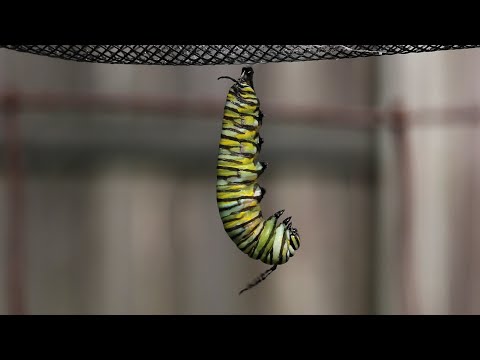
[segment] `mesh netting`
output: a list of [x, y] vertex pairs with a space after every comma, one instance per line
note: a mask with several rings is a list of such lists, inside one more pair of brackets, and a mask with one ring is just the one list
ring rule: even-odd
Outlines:
[[445, 50], [463, 49], [480, 47], [480, 45], [0, 45], [2, 47], [13, 50], [69, 60], [88, 62], [119, 64], [183, 65], [251, 64], [275, 62], [287, 62], [350, 58], [387, 55], [426, 52]]

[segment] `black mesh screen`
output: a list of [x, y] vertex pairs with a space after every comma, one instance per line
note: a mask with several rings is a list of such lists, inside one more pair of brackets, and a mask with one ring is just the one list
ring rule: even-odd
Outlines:
[[250, 64], [276, 62], [311, 61], [316, 60], [349, 58], [414, 53], [473, 48], [480, 47], [480, 45], [0, 45], [0, 47], [18, 51], [75, 61], [118, 64], [182, 65]]

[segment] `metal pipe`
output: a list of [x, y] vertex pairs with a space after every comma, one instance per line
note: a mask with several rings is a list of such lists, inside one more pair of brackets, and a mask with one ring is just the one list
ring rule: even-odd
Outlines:
[[24, 220], [24, 177], [23, 158], [20, 126], [18, 117], [19, 109], [18, 97], [14, 92], [2, 97], [4, 119], [5, 141], [7, 192], [7, 283], [7, 299], [8, 313], [18, 315], [25, 314], [25, 267], [26, 263], [25, 252], [24, 231], [25, 227]]

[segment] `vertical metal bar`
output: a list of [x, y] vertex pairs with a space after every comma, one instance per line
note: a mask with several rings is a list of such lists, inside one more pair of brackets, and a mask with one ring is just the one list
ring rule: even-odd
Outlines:
[[[383, 118], [377, 114], [376, 115], [372, 114], [371, 120], [371, 137], [373, 152], [371, 156], [372, 165], [372, 173], [371, 175], [373, 191], [372, 199], [372, 214], [370, 223], [372, 236], [370, 237], [368, 254], [369, 258], [369, 262], [368, 277], [369, 281], [368, 285], [368, 314], [380, 314], [379, 267], [379, 259], [380, 253], [379, 246], [380, 238], [378, 228], [379, 230], [380, 195], [380, 176], [381, 166], [380, 153], [381, 149], [380, 142]], [[379, 97], [380, 72], [378, 59], [372, 58], [370, 62], [370, 95], [369, 104], [373, 110]]]
[[8, 313], [18, 315], [25, 314], [24, 292], [25, 264], [24, 223], [24, 178], [23, 159], [20, 124], [18, 120], [19, 110], [19, 100], [16, 94], [12, 93], [5, 96], [3, 101], [4, 112], [5, 148], [6, 160], [7, 197], [7, 299]]
[[471, 167], [469, 189], [469, 205], [467, 209], [469, 210], [468, 223], [467, 242], [465, 252], [466, 258], [465, 292], [464, 294], [465, 300], [463, 304], [464, 308], [462, 313], [467, 314], [476, 314], [478, 310], [478, 306], [476, 306], [476, 298], [477, 282], [475, 281], [476, 267], [476, 260], [478, 256], [478, 226], [478, 205], [479, 197], [477, 192], [478, 186], [478, 181], [480, 173], [480, 168], [477, 163], [480, 152], [480, 110], [477, 108], [474, 114], [474, 124], [471, 133], [471, 154], [469, 160], [471, 160]]
[[381, 313], [381, 296], [379, 275], [381, 270], [379, 262], [380, 252], [380, 243], [381, 239], [379, 232], [380, 212], [382, 208], [380, 203], [381, 195], [380, 183], [381, 175], [381, 143], [380, 145], [381, 138], [382, 126], [381, 121], [376, 121], [372, 124], [371, 137], [372, 141], [371, 168], [372, 173], [370, 174], [371, 184], [373, 191], [371, 200], [373, 204], [372, 209], [372, 214], [370, 223], [372, 236], [370, 238], [368, 244], [368, 285], [368, 297], [367, 301], [368, 307], [368, 314], [377, 314]]
[[418, 313], [417, 295], [416, 283], [414, 277], [413, 241], [412, 234], [412, 201], [412, 175], [410, 145], [408, 137], [409, 127], [409, 119], [406, 111], [398, 102], [392, 111], [393, 127], [396, 135], [398, 155], [398, 162], [400, 169], [400, 191], [401, 195], [400, 202], [401, 206], [399, 223], [400, 255], [402, 291], [403, 297], [402, 301], [403, 303], [404, 312], [408, 314], [414, 314]]
[[[461, 209], [455, 208], [456, 212], [453, 221], [452, 229], [449, 234], [448, 253], [450, 265], [449, 294], [449, 307], [448, 308], [449, 314], [467, 314], [472, 313], [472, 307], [474, 275], [475, 233], [475, 226], [477, 219], [475, 215], [477, 196], [476, 192], [478, 171], [478, 166], [476, 160], [476, 154], [478, 150], [476, 147], [476, 139], [478, 135], [478, 112], [476, 111], [470, 115], [466, 124], [471, 128], [468, 134], [469, 138], [469, 149], [462, 155], [462, 160], [470, 164], [468, 170], [463, 175], [465, 178], [465, 184], [456, 184], [456, 187], [462, 187], [457, 190], [463, 205]], [[452, 205], [458, 207], [457, 202]]]

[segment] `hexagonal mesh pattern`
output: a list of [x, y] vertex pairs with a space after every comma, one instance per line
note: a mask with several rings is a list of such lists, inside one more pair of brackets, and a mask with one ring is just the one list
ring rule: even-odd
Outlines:
[[18, 51], [75, 61], [118, 64], [182, 65], [250, 64], [276, 62], [287, 62], [350, 58], [426, 52], [480, 47], [480, 45], [0, 45], [0, 47]]

